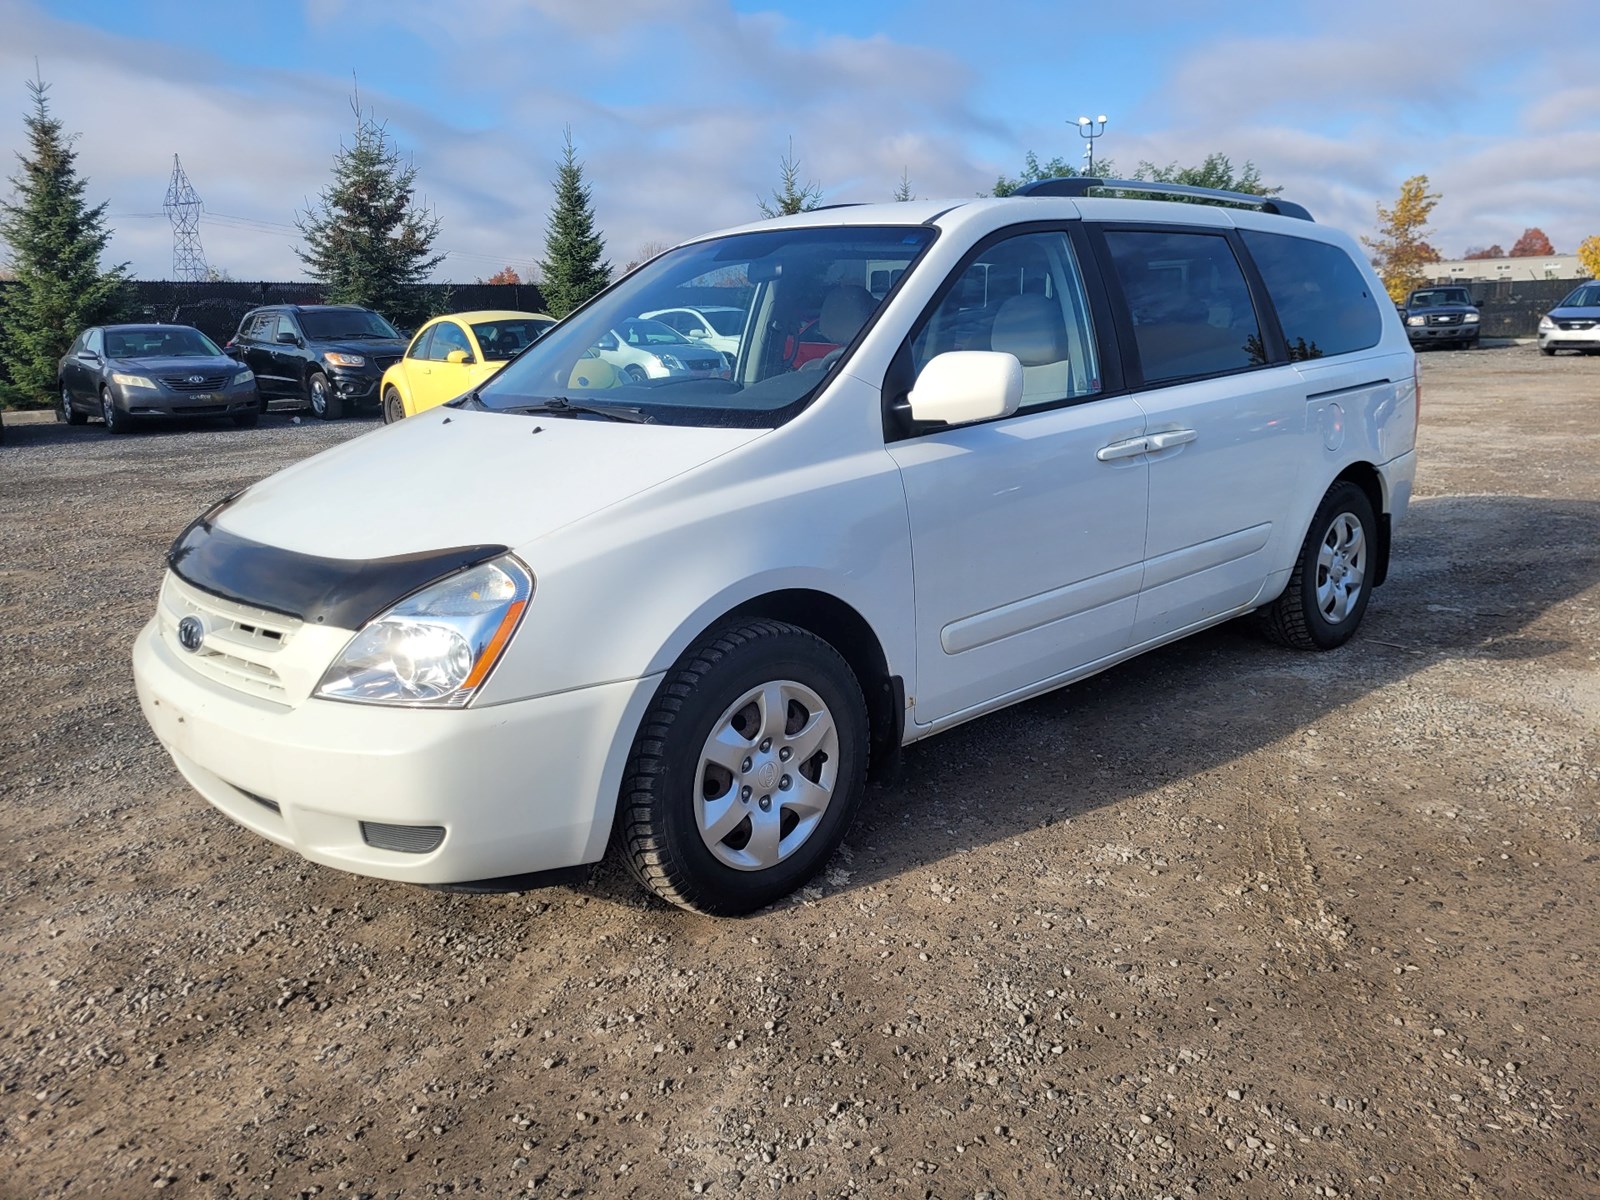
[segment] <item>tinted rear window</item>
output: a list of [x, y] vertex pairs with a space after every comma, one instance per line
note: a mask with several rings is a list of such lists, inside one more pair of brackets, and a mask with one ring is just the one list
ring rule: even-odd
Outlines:
[[1381, 315], [1364, 277], [1343, 250], [1327, 243], [1293, 236], [1244, 230], [1243, 239], [1260, 272], [1279, 318], [1292, 360], [1300, 361], [1366, 349], [1378, 344], [1382, 330]]

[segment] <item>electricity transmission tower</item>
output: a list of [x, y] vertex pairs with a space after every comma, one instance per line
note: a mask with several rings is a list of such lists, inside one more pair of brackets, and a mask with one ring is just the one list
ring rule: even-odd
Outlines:
[[208, 270], [200, 239], [199, 222], [203, 204], [182, 168], [179, 158], [175, 153], [173, 173], [163, 205], [173, 228], [173, 279], [180, 281], [205, 281], [208, 277]]

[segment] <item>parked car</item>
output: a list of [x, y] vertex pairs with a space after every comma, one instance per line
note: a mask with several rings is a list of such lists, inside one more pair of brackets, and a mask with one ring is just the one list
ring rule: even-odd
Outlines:
[[1600, 279], [1579, 285], [1554, 308], [1540, 319], [1537, 331], [1537, 340], [1542, 355], [1551, 356], [1564, 348], [1588, 354], [1600, 353]]
[[1447, 346], [1470, 349], [1478, 345], [1481, 323], [1481, 314], [1468, 289], [1460, 286], [1432, 286], [1411, 291], [1401, 309], [1409, 340], [1413, 346]]
[[256, 425], [260, 410], [260, 397], [254, 373], [228, 356], [204, 334], [189, 325], [126, 325], [95, 326], [82, 331], [57, 364], [57, 421], [80, 426], [93, 414], [102, 418], [109, 433], [128, 433], [140, 419], [228, 416], [241, 428]]
[[407, 341], [386, 319], [369, 309], [345, 305], [275, 305], [255, 309], [245, 315], [226, 350], [254, 370], [264, 402], [286, 398], [302, 401], [320, 419], [340, 419], [349, 409], [379, 404], [381, 379], [386, 369], [401, 358]]
[[[300, 463], [210, 508], [177, 537], [153, 617], [135, 641], [134, 670], [144, 716], [195, 789], [235, 821], [312, 861], [361, 874], [444, 887], [523, 889], [614, 853], [658, 896], [707, 913], [747, 913], [801, 886], [839, 846], [873, 769], [892, 763], [901, 746], [1088, 676], [1198, 630], [1248, 614], [1265, 634], [1298, 650], [1332, 650], [1350, 640], [1389, 568], [1392, 529], [1408, 510], [1415, 470], [1418, 366], [1400, 319], [1357, 243], [1283, 198], [1211, 194], [1247, 208], [1085, 194], [1094, 180], [1054, 180], [1002, 198], [825, 209], [704, 236], [653, 259], [563, 321], [470, 395]], [[574, 382], [587, 353], [646, 312], [674, 308], [714, 269], [749, 279], [752, 315], [736, 374]], [[800, 370], [784, 359], [787, 340], [814, 314], [841, 350]], [[983, 287], [959, 286], [981, 262]]]
[[730, 365], [720, 352], [692, 340], [662, 322], [626, 316], [596, 338], [592, 348], [623, 377], [636, 383], [649, 379], [690, 378], [708, 378], [727, 373]]
[[645, 318], [657, 320], [669, 326], [686, 337], [722, 352], [731, 363], [736, 357], [747, 318], [746, 310], [731, 306], [700, 306], [658, 310], [640, 314]]
[[389, 424], [461, 396], [484, 381], [556, 323], [552, 316], [503, 310], [485, 310], [438, 317], [424, 325], [412, 339], [403, 356], [383, 373], [381, 390], [384, 421]]

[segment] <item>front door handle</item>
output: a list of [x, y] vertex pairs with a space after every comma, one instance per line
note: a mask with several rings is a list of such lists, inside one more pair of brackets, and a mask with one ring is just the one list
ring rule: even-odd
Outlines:
[[1197, 431], [1190, 429], [1180, 429], [1149, 435], [1147, 439], [1150, 451], [1158, 451], [1186, 444], [1197, 440]]
[[1096, 457], [1099, 461], [1106, 462], [1133, 457], [1146, 453], [1151, 449], [1150, 438], [1139, 437], [1116, 442], [1104, 446], [1096, 452]]

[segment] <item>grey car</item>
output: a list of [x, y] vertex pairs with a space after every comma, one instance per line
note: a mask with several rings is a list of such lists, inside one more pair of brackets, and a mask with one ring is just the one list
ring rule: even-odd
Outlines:
[[126, 433], [141, 419], [228, 416], [241, 428], [256, 425], [262, 406], [254, 373], [227, 355], [201, 331], [187, 325], [102, 325], [82, 331], [58, 365], [57, 420], [74, 425], [84, 424], [91, 415], [101, 417], [110, 433]]
[[1589, 354], [1600, 354], [1600, 279], [1579, 286], [1541, 319], [1537, 331], [1538, 344], [1543, 355], [1552, 356], [1559, 350], [1567, 349]]

